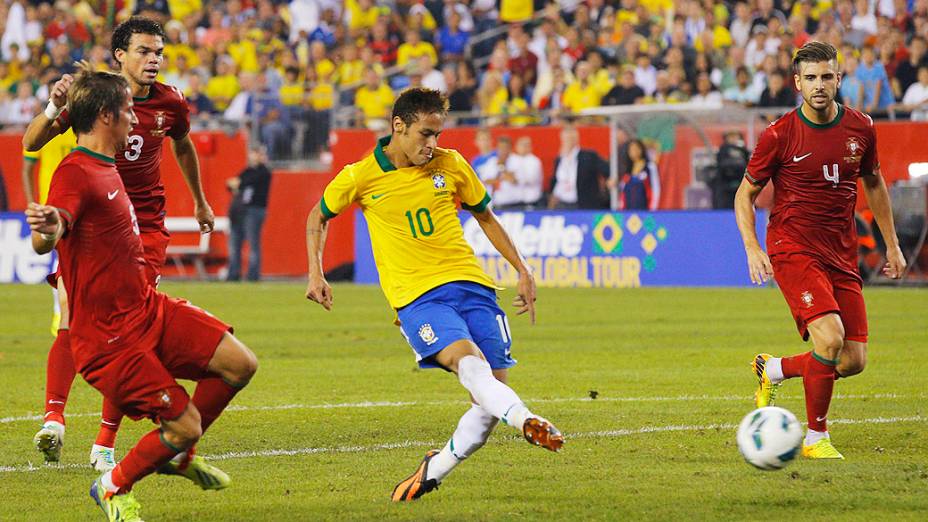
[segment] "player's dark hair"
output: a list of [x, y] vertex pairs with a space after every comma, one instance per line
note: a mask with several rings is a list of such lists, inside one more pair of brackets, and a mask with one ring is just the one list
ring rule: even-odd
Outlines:
[[118, 48], [127, 51], [133, 34], [147, 34], [161, 37], [164, 41], [165, 34], [162, 26], [157, 22], [151, 19], [140, 16], [134, 16], [120, 24], [114, 29], [111, 39], [111, 53], [118, 66], [120, 62], [116, 58], [116, 52]]
[[837, 57], [838, 53], [836, 48], [830, 44], [818, 41], [810, 41], [801, 47], [794, 55], [792, 63], [793, 74], [800, 74], [801, 63], [813, 63], [828, 62], [833, 60], [837, 61]]
[[119, 74], [100, 71], [96, 72], [84, 72], [78, 75], [68, 92], [68, 118], [72, 129], [77, 135], [90, 133], [99, 115], [107, 113], [113, 114], [117, 122], [122, 106], [129, 95], [127, 90], [129, 86], [127, 80]]
[[446, 97], [437, 90], [425, 88], [411, 88], [402, 92], [395, 102], [393, 107], [392, 118], [399, 117], [408, 127], [418, 120], [419, 115], [439, 114], [444, 117], [448, 113], [449, 103]]

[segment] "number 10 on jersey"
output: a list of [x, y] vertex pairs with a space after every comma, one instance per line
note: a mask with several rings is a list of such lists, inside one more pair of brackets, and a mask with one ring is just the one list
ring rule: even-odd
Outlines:
[[830, 176], [828, 166], [826, 163], [823, 167], [824, 178], [827, 180], [832, 182], [834, 188], [839, 185], [839, 168], [838, 164], [832, 164], [832, 173]]

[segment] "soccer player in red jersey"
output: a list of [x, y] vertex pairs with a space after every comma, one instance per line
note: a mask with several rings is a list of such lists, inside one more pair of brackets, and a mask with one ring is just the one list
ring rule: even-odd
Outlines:
[[[121, 175], [117, 172], [115, 156], [132, 143], [130, 133], [136, 120], [129, 83], [120, 75], [103, 72], [85, 72], [76, 79], [68, 94], [69, 118], [79, 146], [61, 163], [53, 177], [47, 204], [30, 203], [26, 212], [35, 252], [46, 253], [57, 247], [60, 260], [60, 276], [69, 290], [71, 349], [74, 365], [87, 382], [132, 419], [150, 418], [160, 426], [141, 438], [116, 467], [94, 480], [90, 493], [110, 520], [139, 521], [139, 505], [130, 492], [134, 483], [154, 471], [183, 475], [214, 471], [215, 490], [230, 484], [227, 476], [191, 454], [194, 444], [257, 370], [255, 355], [232, 335], [230, 327], [205, 311], [154, 290], [146, 264], [139, 222]], [[174, 378], [198, 380], [192, 400]]]
[[[857, 240], [854, 218], [858, 178], [887, 245], [887, 262], [883, 272], [894, 279], [902, 276], [906, 263], [898, 244], [888, 192], [879, 167], [875, 130], [870, 116], [834, 102], [841, 80], [835, 47], [813, 40], [798, 50], [793, 59], [794, 81], [803, 98], [801, 106], [773, 122], [761, 135], [735, 198], [735, 214], [745, 247], [751, 281], [761, 285], [774, 275], [804, 340], [812, 339], [813, 351], [779, 359], [766, 354], [757, 354], [752, 365], [760, 384], [754, 398], [758, 407], [770, 405], [782, 380], [802, 376], [805, 393], [808, 429], [801, 453], [808, 458], [844, 459], [832, 444], [825, 424], [835, 379], [862, 373], [866, 363], [868, 329], [860, 275], [857, 266]], [[774, 186], [774, 203], [768, 226], [766, 255], [759, 244], [755, 230], [754, 200], [770, 180]]]
[[[164, 224], [165, 192], [160, 173], [163, 143], [166, 136], [172, 139], [174, 153], [194, 200], [196, 218], [204, 232], [212, 231], [214, 221], [213, 213], [204, 196], [200, 180], [198, 158], [189, 133], [189, 110], [183, 95], [175, 88], [155, 81], [163, 61], [164, 33], [159, 23], [140, 17], [133, 17], [114, 29], [111, 45], [113, 56], [133, 92], [134, 110], [139, 121], [129, 136], [128, 146], [116, 156], [116, 166], [137, 214], [148, 280], [156, 287], [165, 261], [169, 236]], [[47, 366], [46, 405], [45, 423], [35, 438], [36, 446], [44, 453], [47, 463], [59, 460], [64, 431], [64, 410], [75, 373], [69, 354], [69, 331], [65, 309], [58, 336], [50, 351]], [[72, 76], [66, 75], [53, 87], [48, 108], [34, 119], [25, 133], [23, 141], [26, 150], [38, 150], [47, 142], [70, 126], [70, 114], [63, 111]], [[122, 414], [110, 404], [104, 402], [100, 431], [90, 453], [91, 464], [101, 472], [115, 466], [114, 447], [116, 435]], [[66, 308], [67, 298], [63, 285], [57, 285], [61, 291], [62, 308]]]

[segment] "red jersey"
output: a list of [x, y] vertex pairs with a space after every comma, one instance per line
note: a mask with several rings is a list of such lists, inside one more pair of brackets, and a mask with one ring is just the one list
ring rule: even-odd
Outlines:
[[58, 208], [67, 231], [57, 245], [61, 275], [68, 290], [72, 344], [77, 369], [85, 368], [100, 356], [132, 346], [134, 341], [154, 324], [160, 312], [155, 299], [156, 293], [145, 277], [142, 245], [136, 215], [113, 159], [79, 147], [61, 162], [52, 179], [47, 204]]
[[[156, 81], [150, 88], [148, 98], [133, 98], [134, 108], [138, 121], [129, 137], [127, 148], [116, 156], [116, 166], [135, 209], [140, 229], [144, 232], [154, 232], [164, 230], [165, 205], [165, 191], [160, 172], [163, 142], [166, 135], [176, 140], [185, 137], [190, 129], [189, 108], [183, 95], [176, 88]], [[70, 126], [66, 111], [62, 116], [62, 130]]]
[[857, 197], [857, 181], [860, 176], [872, 174], [879, 166], [876, 145], [876, 135], [871, 118], [861, 112], [839, 105], [836, 119], [829, 124], [819, 125], [811, 122], [797, 108], [775, 121], [761, 134], [747, 168], [746, 178], [755, 185], [763, 185], [772, 179], [774, 184], [774, 204], [768, 225], [767, 250], [769, 255], [786, 252], [806, 252], [818, 256], [828, 267], [857, 275], [857, 238], [854, 214]]

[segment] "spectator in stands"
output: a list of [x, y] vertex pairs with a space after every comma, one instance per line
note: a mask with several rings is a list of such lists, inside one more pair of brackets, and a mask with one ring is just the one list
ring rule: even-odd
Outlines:
[[576, 113], [585, 109], [599, 106], [603, 95], [594, 83], [592, 67], [588, 61], [579, 61], [576, 67], [576, 79], [568, 85], [564, 93], [562, 102], [565, 109], [571, 112]]
[[621, 173], [618, 179], [610, 180], [608, 184], [610, 188], [618, 188], [620, 196], [620, 208], [626, 210], [657, 210], [660, 197], [660, 181], [656, 164], [649, 158], [647, 150], [643, 142], [638, 139], [632, 139], [624, 150], [626, 155], [624, 159], [625, 171]]
[[424, 55], [417, 58], [415, 65], [422, 76], [422, 86], [447, 94], [448, 87], [443, 73], [435, 68], [435, 63], [429, 55]]
[[736, 47], [745, 48], [751, 37], [751, 30], [753, 23], [749, 6], [747, 2], [739, 1], [735, 6], [735, 16], [729, 28], [732, 38]]
[[629, 105], [642, 103], [645, 96], [644, 90], [635, 83], [635, 73], [631, 66], [626, 66], [622, 71], [619, 83], [610, 90], [602, 99], [602, 105]]
[[713, 209], [731, 209], [734, 205], [734, 197], [737, 190], [742, 181], [750, 156], [750, 152], [745, 146], [744, 140], [739, 131], [728, 131], [724, 137], [724, 142], [717, 152], [716, 159], [716, 171], [709, 184], [712, 191]]
[[606, 188], [609, 169], [609, 164], [594, 151], [580, 148], [578, 130], [569, 124], [560, 131], [560, 153], [554, 164], [554, 172], [549, 189], [548, 209], [602, 209], [609, 208], [609, 198]]
[[786, 85], [783, 72], [778, 69], [772, 72], [768, 77], [767, 87], [761, 95], [758, 104], [759, 107], [794, 107], [796, 104], [796, 95], [792, 89]]
[[708, 73], [702, 72], [697, 76], [696, 87], [696, 93], [690, 98], [690, 102], [706, 106], [708, 108], [721, 108], [723, 97], [713, 86]]
[[868, 0], [856, 0], [854, 4], [855, 7], [853, 16], [850, 23], [850, 29], [853, 31], [858, 31], [870, 36], [878, 34], [877, 18], [875, 15], [873, 7]]
[[386, 130], [389, 126], [389, 120], [394, 100], [393, 92], [388, 85], [384, 83], [378, 71], [373, 68], [369, 68], [364, 72], [365, 82], [355, 93], [354, 105], [357, 109], [361, 120], [366, 128], [380, 132]]
[[202, 80], [199, 74], [189, 74], [187, 90], [184, 92], [190, 111], [192, 117], [208, 117], [211, 115], [218, 114], [218, 110], [208, 96], [201, 91]]
[[237, 177], [229, 178], [225, 184], [234, 195], [229, 210], [230, 231], [228, 248], [229, 254], [228, 281], [239, 281], [241, 277], [241, 252], [243, 243], [247, 242], [249, 246], [248, 267], [246, 277], [247, 281], [259, 281], [261, 274], [261, 233], [266, 216], [269, 192], [272, 174], [267, 166], [267, 153], [261, 145], [250, 148], [248, 155], [248, 166]]
[[519, 160], [514, 174], [522, 189], [523, 202], [526, 210], [531, 210], [543, 204], [543, 167], [540, 159], [533, 153], [531, 137], [523, 136], [516, 141], [515, 152]]
[[231, 101], [239, 92], [241, 88], [238, 78], [233, 74], [234, 70], [234, 63], [231, 57], [223, 56], [218, 58], [216, 65], [216, 73], [208, 81], [204, 91], [207, 96], [212, 100], [218, 110], [223, 111], [227, 109]]
[[918, 82], [909, 86], [902, 100], [902, 106], [904, 110], [911, 111], [911, 119], [914, 121], [928, 121], [928, 65], [921, 65], [918, 70]]
[[481, 113], [481, 115], [489, 117], [487, 120], [487, 125], [495, 125], [503, 121], [498, 116], [502, 115], [504, 105], [508, 99], [508, 91], [503, 81], [503, 76], [500, 72], [491, 70], [484, 74], [483, 81], [477, 92], [477, 98]]
[[894, 102], [891, 88], [885, 68], [876, 58], [875, 49], [868, 45], [861, 50], [861, 62], [857, 68], [856, 75], [864, 85], [864, 112], [870, 114], [878, 110], [885, 110]]
[[33, 95], [33, 84], [29, 81], [24, 80], [15, 85], [15, 96], [9, 103], [6, 109], [7, 111], [6, 123], [12, 126], [24, 129], [32, 120], [32, 119], [39, 111], [39, 102]]
[[521, 76], [524, 84], [531, 86], [535, 84], [537, 77], [537, 71], [539, 59], [529, 48], [530, 38], [528, 34], [524, 31], [518, 31], [515, 36], [515, 52], [511, 54], [509, 61], [509, 69], [512, 74]]
[[460, 11], [453, 9], [450, 12], [447, 24], [440, 28], [438, 32], [435, 44], [442, 60], [456, 60], [464, 57], [464, 53], [466, 49], [470, 34], [461, 28], [462, 18]]
[[398, 45], [397, 38], [390, 34], [387, 22], [383, 19], [378, 19], [372, 28], [368, 40], [368, 45], [379, 59], [381, 64], [386, 67], [394, 64], [397, 59]]
[[859, 110], [863, 110], [864, 89], [864, 85], [856, 75], [858, 64], [858, 60], [854, 55], [850, 54], [845, 56], [844, 70], [842, 75], [840, 89], [840, 94], [844, 105]]
[[133, 15], [140, 15], [154, 20], [161, 24], [163, 24], [171, 18], [171, 13], [168, 0], [136, 0]]
[[924, 65], [928, 65], [928, 56], [926, 56], [926, 41], [924, 37], [917, 35], [912, 38], [908, 48], [908, 59], [903, 61], [897, 66], [893, 80], [898, 86], [899, 92], [906, 93], [909, 87], [917, 82], [917, 72], [920, 67]]
[[[256, 96], [259, 91], [258, 77], [255, 73], [241, 72], [238, 76], [236, 84], [239, 88], [234, 97], [226, 106], [223, 112], [223, 118], [241, 123], [248, 123], [255, 114], [255, 100]], [[216, 107], [221, 107], [218, 103]]]
[[399, 45], [397, 51], [396, 66], [404, 67], [409, 63], [413, 62], [423, 55], [430, 57], [433, 63], [437, 63], [438, 58], [437, 53], [434, 47], [431, 43], [422, 40], [420, 32], [414, 29], [410, 29], [405, 32], [405, 41]]
[[[460, 61], [455, 64], [447, 66], [444, 71], [449, 67], [453, 67], [453, 71], [446, 74], [446, 81], [448, 88], [449, 110], [452, 112], [471, 112], [474, 108], [474, 100], [476, 93], [476, 85], [470, 64], [464, 61]], [[459, 120], [460, 124], [466, 121]]]
[[779, 39], [768, 37], [768, 29], [766, 25], [755, 25], [752, 31], [752, 37], [746, 46], [745, 55], [745, 63], [748, 67], [756, 69], [761, 65], [765, 57], [769, 55], [775, 55], [779, 47], [780, 43]]
[[[310, 80], [311, 86], [306, 101], [305, 113], [308, 125], [304, 142], [304, 154], [314, 155], [326, 149], [329, 142], [329, 135], [331, 124], [332, 112], [335, 101], [335, 88], [328, 75], [317, 76], [314, 82]], [[308, 78], [312, 79], [311, 73]]]
[[756, 104], [759, 100], [760, 95], [751, 81], [750, 74], [747, 67], [741, 66], [738, 70], [736, 76], [737, 85], [726, 90], [723, 94], [723, 100], [739, 103], [745, 106], [751, 106]]
[[481, 128], [477, 130], [475, 137], [475, 144], [478, 150], [478, 155], [471, 160], [471, 165], [481, 181], [485, 184], [489, 193], [492, 195], [493, 186], [492, 181], [496, 179], [498, 175], [497, 150], [494, 148], [492, 136], [488, 128]]

